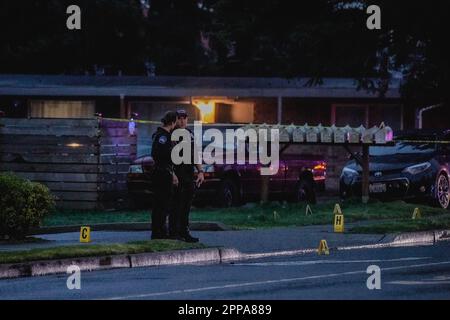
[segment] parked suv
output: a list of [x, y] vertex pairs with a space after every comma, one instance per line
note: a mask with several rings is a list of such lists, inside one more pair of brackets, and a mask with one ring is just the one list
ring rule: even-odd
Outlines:
[[[443, 208], [450, 208], [449, 201], [450, 196], [449, 188], [450, 152], [450, 130], [415, 130], [401, 132], [395, 136], [396, 142], [394, 146], [384, 147], [370, 147], [370, 160], [369, 167], [370, 171], [369, 190], [371, 196], [388, 199], [395, 198], [403, 199], [414, 198], [423, 198], [428, 199]], [[361, 195], [361, 166], [354, 160], [350, 160], [343, 169], [340, 180], [340, 195], [345, 198], [354, 195]]]

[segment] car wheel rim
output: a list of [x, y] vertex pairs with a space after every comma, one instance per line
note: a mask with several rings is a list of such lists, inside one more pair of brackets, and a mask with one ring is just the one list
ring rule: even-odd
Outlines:
[[438, 180], [438, 192], [437, 192], [439, 204], [444, 208], [448, 208], [450, 200], [449, 189], [449, 181], [447, 177], [443, 175], [441, 175]]

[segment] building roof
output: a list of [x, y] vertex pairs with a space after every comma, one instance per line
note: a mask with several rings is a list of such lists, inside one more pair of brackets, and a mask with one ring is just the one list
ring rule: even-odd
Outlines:
[[[377, 94], [362, 90], [357, 90], [358, 84], [355, 79], [347, 78], [324, 78], [321, 85], [309, 86], [310, 78], [283, 79], [279, 78], [234, 78], [204, 77], [177, 77], [161, 76], [153, 77], [131, 76], [78, 76], [56, 75], [0, 75], [0, 95], [39, 96], [123, 96], [146, 97], [152, 96], [169, 97], [210, 96], [243, 97], [279, 97], [328, 98], [377, 98]], [[400, 98], [400, 81], [395, 79], [391, 81], [389, 90], [385, 94], [385, 98]]]

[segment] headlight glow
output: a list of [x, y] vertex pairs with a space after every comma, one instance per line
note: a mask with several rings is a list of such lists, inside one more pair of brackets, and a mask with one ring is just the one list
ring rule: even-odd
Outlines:
[[401, 172], [405, 173], [408, 173], [412, 175], [415, 175], [421, 173], [425, 171], [431, 167], [431, 164], [428, 162], [424, 162], [426, 163], [423, 163], [415, 165], [406, 168]]
[[359, 173], [355, 170], [348, 167], [344, 167], [342, 171], [342, 175], [351, 176], [359, 175]]

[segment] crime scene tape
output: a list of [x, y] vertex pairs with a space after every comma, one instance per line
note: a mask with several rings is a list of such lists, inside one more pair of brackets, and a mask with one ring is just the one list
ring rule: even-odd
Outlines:
[[[149, 124], [160, 125], [161, 123], [160, 121], [144, 120], [130, 119], [114, 118], [110, 118], [98, 117], [99, 120], [103, 120], [119, 122], [132, 122], [142, 124]], [[440, 140], [421, 140], [399, 139], [394, 139], [393, 142], [417, 143], [421, 143], [442, 144], [450, 144], [450, 141]], [[244, 124], [245, 123], [216, 123], [212, 124], [208, 123], [203, 123], [206, 125], [210, 125], [218, 127], [223, 126], [244, 126], [248, 125], [248, 123]], [[263, 125], [265, 124], [261, 124], [251, 123], [254, 125]]]
[[399, 140], [395, 139], [392, 141], [397, 142], [415, 143], [420, 143], [437, 144], [450, 144], [450, 141], [440, 140], [413, 140], [397, 139]]
[[104, 120], [118, 122], [132, 122], [146, 124], [161, 124], [161, 122], [160, 121], [142, 120], [128, 119], [110, 118], [99, 117], [98, 119], [100, 120]]
[[[98, 117], [99, 120], [103, 120], [119, 122], [131, 122], [143, 124], [152, 124], [161, 125], [161, 121], [144, 120], [130, 119], [112, 118]], [[211, 125], [219, 127], [220, 126], [244, 126], [248, 124], [230, 123], [216, 123], [212, 124], [208, 123], [202, 123], [206, 125]]]

